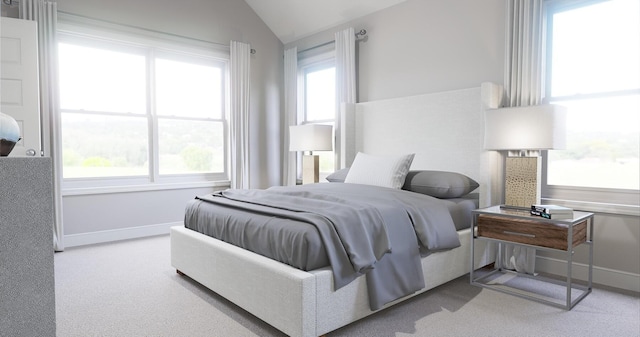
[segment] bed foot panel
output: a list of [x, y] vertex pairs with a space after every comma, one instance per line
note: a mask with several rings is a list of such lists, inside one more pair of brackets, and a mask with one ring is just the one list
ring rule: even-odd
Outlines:
[[[329, 270], [310, 271], [316, 275], [317, 293], [318, 291], [317, 328], [318, 333], [325, 334], [376, 312], [369, 310], [366, 282], [365, 278], [359, 278], [337, 291], [332, 290], [331, 274]], [[461, 230], [459, 234], [461, 247], [446, 251], [434, 253], [422, 260], [423, 273], [425, 278], [425, 288], [413, 294], [387, 304], [379, 310], [383, 310], [395, 304], [422, 293], [469, 273], [470, 267], [469, 261], [470, 251], [470, 230]], [[484, 265], [493, 261], [494, 250], [491, 246], [476, 242], [476, 249], [478, 253], [475, 263], [476, 267]]]
[[171, 262], [178, 274], [186, 275], [234, 303], [269, 324], [291, 336], [316, 337], [316, 283], [314, 275], [297, 269], [212, 238], [181, 226], [171, 227]]

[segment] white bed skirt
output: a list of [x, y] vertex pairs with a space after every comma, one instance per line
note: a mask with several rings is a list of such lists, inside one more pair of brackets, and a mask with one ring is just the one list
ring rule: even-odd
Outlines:
[[[173, 267], [276, 328], [291, 336], [320, 336], [374, 313], [369, 307], [365, 278], [361, 277], [337, 291], [333, 290], [332, 272], [328, 267], [312, 271], [306, 272], [180, 226], [171, 227], [171, 262]], [[426, 287], [414, 294], [385, 305], [381, 310], [468, 273], [470, 269], [470, 229], [459, 231], [461, 247], [443, 252], [434, 253], [422, 259]], [[482, 242], [477, 242], [475, 267], [485, 266], [494, 260], [493, 249]]]

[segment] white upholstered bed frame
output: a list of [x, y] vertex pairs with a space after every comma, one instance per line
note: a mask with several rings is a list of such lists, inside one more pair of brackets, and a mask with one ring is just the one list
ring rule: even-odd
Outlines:
[[[173, 267], [271, 325], [291, 336], [320, 336], [374, 313], [369, 308], [365, 279], [362, 277], [334, 292], [331, 269], [327, 268], [306, 272], [179, 226], [171, 228], [171, 262]], [[483, 109], [498, 107], [502, 88], [486, 82], [481, 87], [342, 106], [341, 131], [337, 143], [343, 155], [341, 162], [344, 166], [350, 163], [358, 151], [374, 154], [416, 153], [411, 169], [449, 170], [466, 174], [480, 183], [480, 206], [489, 206], [492, 196], [491, 178], [492, 162], [490, 154], [482, 149], [484, 126]], [[447, 251], [434, 253], [422, 259], [426, 287], [415, 294], [388, 304], [385, 308], [468, 273], [470, 268], [470, 229], [459, 231], [461, 247]], [[493, 255], [491, 248], [476, 244], [476, 267], [492, 263]]]

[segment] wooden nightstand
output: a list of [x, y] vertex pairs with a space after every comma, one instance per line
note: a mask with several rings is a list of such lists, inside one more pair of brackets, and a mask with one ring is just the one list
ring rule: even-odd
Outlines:
[[[569, 310], [585, 297], [592, 291], [593, 249], [593, 229], [594, 217], [593, 213], [574, 211], [574, 219], [548, 219], [531, 215], [527, 209], [513, 209], [494, 206], [473, 211], [471, 254], [472, 262], [475, 256], [474, 244], [475, 240], [495, 241], [498, 245], [498, 255], [496, 259], [496, 268], [492, 270], [475, 270], [471, 266], [470, 277], [471, 284], [503, 292]], [[500, 268], [502, 264], [502, 246], [506, 243], [543, 250], [561, 251], [566, 253], [567, 270], [564, 279], [559, 279], [521, 273]], [[588, 280], [586, 285], [576, 284], [572, 280], [573, 248], [586, 243], [589, 247]]]

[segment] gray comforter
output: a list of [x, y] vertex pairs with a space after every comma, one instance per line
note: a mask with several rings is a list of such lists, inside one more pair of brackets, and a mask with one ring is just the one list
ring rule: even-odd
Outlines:
[[[389, 302], [424, 288], [424, 281], [420, 261], [420, 252], [450, 249], [460, 245], [455, 227], [446, 206], [437, 199], [424, 195], [406, 191], [367, 185], [326, 183], [286, 187], [274, 187], [264, 190], [228, 190], [198, 197], [198, 199], [223, 206], [243, 209], [276, 217], [306, 222], [316, 227], [324, 243], [326, 252], [333, 272], [335, 289], [339, 289], [361, 275], [366, 274], [371, 309], [376, 310]], [[219, 221], [231, 221], [222, 217]]]

